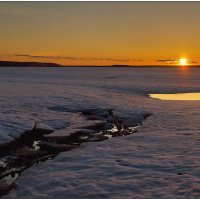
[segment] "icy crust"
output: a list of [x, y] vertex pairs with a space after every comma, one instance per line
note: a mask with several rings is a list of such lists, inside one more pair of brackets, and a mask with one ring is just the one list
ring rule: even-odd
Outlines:
[[129, 135], [137, 132], [143, 121], [152, 114], [147, 113], [137, 117], [133, 114], [127, 118], [123, 118], [115, 115], [113, 109], [86, 109], [88, 110], [83, 110], [74, 114], [74, 118], [82, 118], [80, 121], [83, 123], [77, 123], [67, 128], [57, 130], [53, 130], [45, 128], [38, 127], [38, 123], [36, 121], [34, 126], [31, 130], [27, 130], [18, 138], [10, 142], [0, 145], [0, 176], [1, 180], [0, 185], [0, 196], [4, 195], [11, 189], [15, 186], [15, 182], [20, 175], [23, 171], [37, 163], [43, 162], [49, 159], [53, 159], [59, 152], [68, 151], [80, 147], [81, 144], [91, 142], [98, 142], [110, 139], [113, 137]]
[[[25, 102], [16, 104], [11, 101], [11, 105], [6, 107], [2, 106], [1, 110], [0, 121], [1, 121], [0, 126], [0, 144], [5, 144], [3, 143], [9, 142], [18, 137], [26, 130], [30, 130], [37, 122], [38, 128], [42, 128], [49, 129], [56, 131], [62, 131], [64, 128], [69, 130], [72, 128], [84, 126], [85, 121], [79, 112], [83, 106], [87, 108], [88, 107], [98, 108], [101, 109], [100, 107], [95, 105], [91, 106], [83, 105], [69, 105], [67, 106], [63, 105], [55, 106], [51, 106], [52, 100], [47, 104], [41, 100], [40, 104], [34, 104], [34, 98], [33, 101], [33, 105], [29, 104], [24, 108], [23, 104], [30, 100], [24, 99]], [[145, 114], [145, 111], [139, 111], [136, 109], [132, 109], [127, 112], [123, 112], [116, 110], [116, 114], [125, 118], [129, 117], [133, 112], [136, 121], [140, 121], [142, 119], [141, 115]], [[97, 117], [96, 120], [102, 120], [102, 117]], [[15, 107], [16, 109], [14, 112], [10, 107]]]

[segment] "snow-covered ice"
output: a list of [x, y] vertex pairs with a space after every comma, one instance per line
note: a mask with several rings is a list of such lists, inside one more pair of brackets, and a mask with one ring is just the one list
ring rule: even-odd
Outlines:
[[200, 138], [199, 134], [200, 126], [200, 101], [167, 101], [150, 98], [148, 94], [163, 93], [176, 93], [199, 92], [200, 78], [200, 69], [193, 68], [184, 70], [177, 68], [102, 68], [86, 68], [0, 68], [0, 106], [1, 110], [0, 121], [0, 144], [19, 136], [25, 130], [34, 126], [34, 121], [38, 122], [39, 126], [50, 128], [57, 131], [57, 134], [63, 134], [62, 129], [69, 129], [77, 124], [84, 125], [84, 120], [75, 111], [90, 108], [113, 108], [116, 115], [123, 117], [127, 117], [131, 115], [137, 119], [141, 118], [143, 113], [154, 113], [151, 117], [147, 119], [137, 133], [127, 136], [118, 137], [97, 143], [93, 142], [82, 144], [80, 148], [61, 153], [53, 159], [36, 165], [23, 172], [16, 182], [17, 188], [13, 189], [5, 198], [199, 198], [200, 194], [199, 186], [200, 178], [199, 168]]

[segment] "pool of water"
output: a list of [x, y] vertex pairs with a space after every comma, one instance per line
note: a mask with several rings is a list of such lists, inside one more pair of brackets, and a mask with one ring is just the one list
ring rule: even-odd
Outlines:
[[200, 100], [200, 93], [176, 93], [174, 94], [150, 94], [149, 96], [152, 98], [164, 100]]

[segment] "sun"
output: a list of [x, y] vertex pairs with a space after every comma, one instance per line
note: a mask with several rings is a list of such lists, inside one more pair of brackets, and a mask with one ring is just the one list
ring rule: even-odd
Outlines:
[[180, 58], [179, 60], [179, 64], [182, 66], [184, 66], [188, 64], [188, 62], [186, 58]]

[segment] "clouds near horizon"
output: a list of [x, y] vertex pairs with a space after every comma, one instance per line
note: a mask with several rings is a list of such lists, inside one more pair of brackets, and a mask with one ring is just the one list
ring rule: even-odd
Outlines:
[[140, 62], [143, 60], [139, 59], [123, 59], [107, 58], [92, 58], [94, 57], [89, 58], [70, 56], [49, 56], [37, 55], [21, 54], [16, 54], [13, 56], [22, 57], [27, 57], [35, 59], [41, 58], [44, 59], [58, 59], [75, 60], [90, 60], [105, 61], [124, 62], [128, 62], [132, 61], [136, 62]]
[[[154, 60], [157, 62], [164, 64], [179, 64], [180, 60], [180, 58], [175, 58], [177, 59], [162, 59]], [[198, 64], [198, 62], [190, 59], [187, 59], [188, 64]]]

